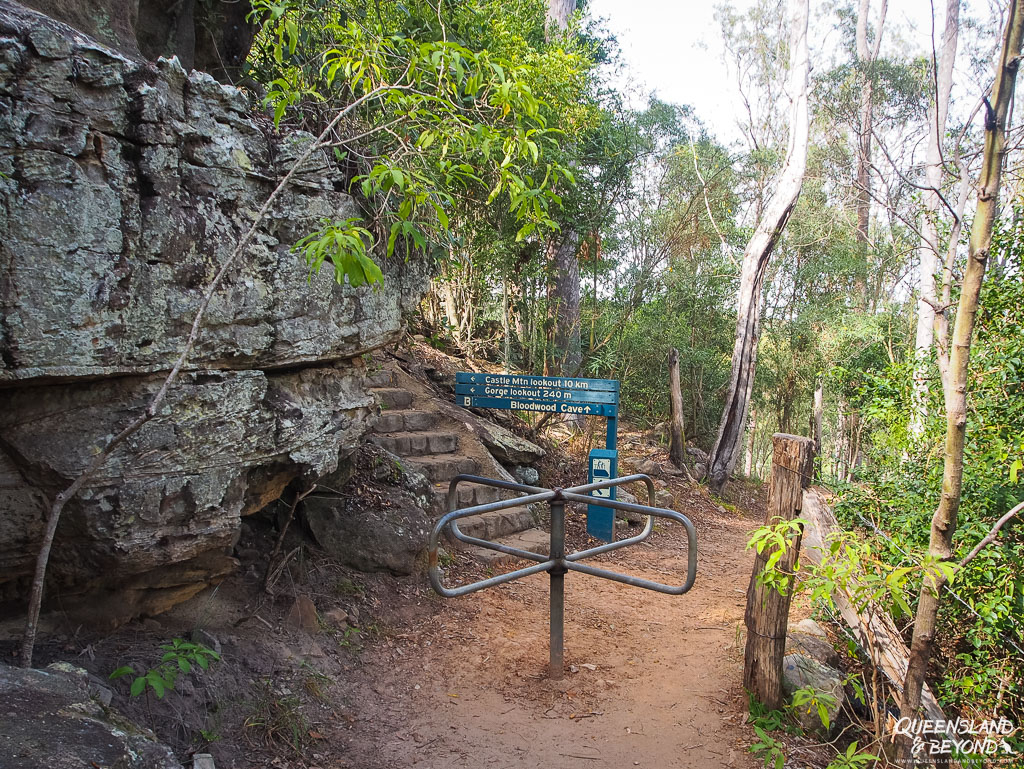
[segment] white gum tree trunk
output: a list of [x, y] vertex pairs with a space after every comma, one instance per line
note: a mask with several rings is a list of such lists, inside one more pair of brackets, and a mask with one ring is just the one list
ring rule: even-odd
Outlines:
[[945, 131], [952, 83], [953, 67], [957, 50], [960, 0], [947, 0], [944, 31], [935, 71], [936, 98], [929, 110], [924, 185], [932, 189], [922, 192], [923, 211], [920, 228], [921, 240], [918, 248], [919, 260], [919, 292], [915, 341], [914, 414], [911, 423], [912, 434], [919, 435], [923, 432], [928, 388], [927, 360], [930, 354], [934, 339], [935, 305], [937, 301], [935, 276], [940, 264], [939, 221], [942, 203], [938, 192], [943, 182], [943, 161], [941, 144]]
[[754, 233], [744, 251], [738, 296], [736, 337], [732, 359], [731, 374], [722, 417], [710, 460], [709, 483], [713, 489], [720, 490], [734, 470], [741, 451], [741, 443], [753, 386], [760, 326], [761, 297], [766, 269], [771, 255], [799, 198], [806, 166], [808, 142], [808, 94], [809, 60], [807, 39], [809, 0], [789, 0], [790, 38], [789, 81], [788, 90], [791, 101], [789, 138], [785, 163], [775, 183], [775, 192], [764, 208]]

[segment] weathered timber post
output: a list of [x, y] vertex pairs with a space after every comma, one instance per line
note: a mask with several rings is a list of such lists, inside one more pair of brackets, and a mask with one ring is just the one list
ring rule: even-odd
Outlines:
[[[747, 595], [745, 622], [747, 633], [744, 670], [744, 686], [762, 703], [770, 709], [779, 709], [782, 705], [781, 679], [792, 587], [783, 596], [773, 587], [757, 583], [771, 553], [767, 549], [756, 557]], [[772, 440], [774, 449], [765, 524], [777, 523], [779, 519], [791, 521], [801, 512], [803, 491], [809, 484], [813, 473], [814, 449], [812, 439], [785, 434], [774, 434]], [[775, 568], [786, 573], [792, 573], [799, 556], [801, 533], [791, 536], [789, 546]]]
[[685, 431], [679, 367], [679, 354], [677, 348], [671, 348], [668, 356], [669, 370], [670, 418], [670, 442], [669, 449], [670, 459], [675, 466], [681, 469], [685, 469]]

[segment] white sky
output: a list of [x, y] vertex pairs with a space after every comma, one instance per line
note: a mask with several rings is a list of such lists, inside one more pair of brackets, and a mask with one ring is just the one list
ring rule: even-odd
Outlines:
[[[717, 0], [589, 0], [587, 7], [590, 17], [605, 19], [607, 28], [618, 38], [626, 68], [636, 83], [622, 84], [623, 90], [636, 96], [635, 106], [640, 106], [644, 95], [653, 90], [665, 101], [692, 106], [700, 119], [720, 141], [729, 144], [742, 138], [736, 124], [743, 109], [734, 74], [723, 62], [724, 49], [714, 10]], [[931, 2], [927, 0], [890, 0], [883, 39], [883, 52], [895, 45], [904, 56], [931, 54]], [[812, 14], [811, 55], [812, 67], [827, 68], [840, 42], [838, 31], [832, 29], [832, 4], [811, 0]], [[983, 0], [969, 0], [968, 12], [988, 15], [988, 4]], [[941, 35], [943, 1], [935, 0], [937, 10], [936, 35]], [[733, 0], [732, 5], [742, 12], [753, 5], [752, 0]], [[872, 2], [871, 19], [874, 24], [880, 2]]]

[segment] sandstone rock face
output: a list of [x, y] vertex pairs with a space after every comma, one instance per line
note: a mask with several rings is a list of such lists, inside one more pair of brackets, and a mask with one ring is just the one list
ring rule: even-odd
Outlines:
[[[253, 116], [244, 93], [165, 59], [153, 65], [131, 59], [39, 14], [0, 0], [0, 533], [0, 601], [21, 600], [43, 526], [47, 500], [68, 484], [100, 447], [143, 409], [181, 350], [206, 286], [309, 136], [278, 140], [264, 119]], [[325, 217], [339, 219], [358, 214], [342, 179], [325, 154], [309, 161], [260, 227], [252, 245], [212, 300], [200, 341], [161, 413], [121, 447], [66, 510], [54, 549], [48, 593], [67, 607], [81, 604], [67, 598], [87, 592], [110, 606], [114, 621], [163, 610], [229, 571], [241, 517], [267, 506], [298, 475], [312, 480], [333, 471], [364, 433], [373, 401], [363, 384], [361, 355], [392, 340], [425, 288], [428, 268], [418, 261], [380, 261], [386, 280], [376, 289], [336, 284], [327, 270], [315, 277], [288, 247]]]
[[365, 445], [348, 460], [358, 467], [361, 476], [377, 488], [375, 493], [388, 498], [376, 504], [351, 494], [339, 494], [332, 491], [329, 484], [304, 499], [301, 508], [304, 521], [320, 545], [342, 563], [362, 571], [386, 571], [397, 574], [410, 574], [421, 568], [425, 545], [434, 522], [434, 516], [429, 512], [430, 483], [423, 475], [408, 468], [397, 456], [372, 445]]
[[128, 56], [149, 59], [177, 55], [186, 67], [210, 71], [225, 83], [227, 75], [236, 80], [253, 40], [256, 27], [246, 19], [252, 8], [249, 0], [177, 0], [171, 3], [164, 0], [26, 0], [24, 4], [72, 27]]
[[[0, 753], [3, 757], [3, 766], [9, 769], [34, 769], [41, 766], [50, 769], [87, 769], [98, 766], [126, 769], [182, 769], [170, 748], [157, 742], [155, 735], [105, 709], [97, 691], [90, 691], [89, 675], [85, 671], [63, 663], [56, 663], [43, 670], [13, 668], [0, 664], [0, 700], [8, 712], [0, 721]], [[6, 717], [16, 711], [18, 718]]]

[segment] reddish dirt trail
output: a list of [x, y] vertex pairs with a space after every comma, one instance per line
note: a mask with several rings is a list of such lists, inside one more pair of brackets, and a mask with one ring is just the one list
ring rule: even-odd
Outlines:
[[[331, 736], [338, 748], [344, 742], [348, 765], [368, 769], [478, 767], [555, 767], [579, 768], [757, 766], [746, 750], [752, 732], [744, 724], [746, 704], [742, 689], [742, 648], [738, 647], [745, 592], [753, 558], [743, 548], [754, 520], [734, 513], [702, 513], [698, 522], [699, 564], [696, 586], [685, 596], [668, 596], [576, 573], [566, 575], [566, 676], [561, 682], [546, 678], [548, 651], [548, 576], [543, 574], [460, 598], [436, 600], [418, 626], [400, 630], [364, 653], [364, 678], [349, 691], [351, 704], [358, 704], [358, 717]], [[678, 585], [685, 571], [685, 536], [679, 526], [667, 526], [648, 542], [597, 559], [603, 566]]]

